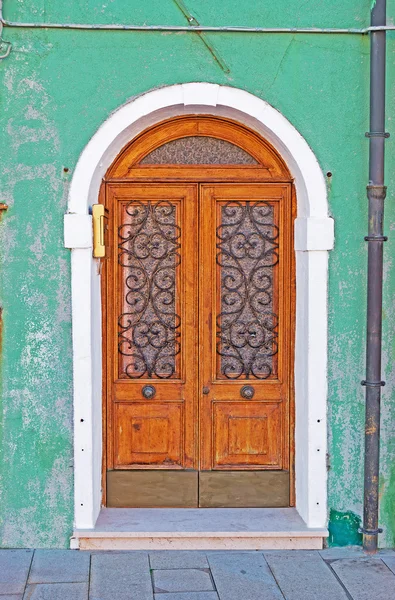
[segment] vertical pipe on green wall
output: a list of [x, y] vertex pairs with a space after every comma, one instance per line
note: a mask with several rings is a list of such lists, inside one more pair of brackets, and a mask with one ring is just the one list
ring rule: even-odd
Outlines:
[[[385, 79], [386, 57], [386, 31], [371, 31], [370, 67], [370, 131], [367, 135], [369, 139], [369, 183], [367, 191], [369, 205], [368, 216], [368, 235], [365, 239], [368, 243], [367, 335], [366, 344], [366, 380], [361, 383], [366, 386], [365, 455], [364, 480], [364, 523], [362, 528], [364, 549], [368, 552], [376, 552], [378, 545], [378, 535], [381, 531], [378, 526], [379, 486], [380, 418], [381, 386], [385, 384], [381, 380], [382, 328], [383, 249], [383, 244], [386, 239], [383, 235], [384, 205], [386, 190], [384, 183], [384, 163], [385, 129]], [[386, 0], [377, 0], [373, 6], [371, 16], [371, 26], [386, 25]]]

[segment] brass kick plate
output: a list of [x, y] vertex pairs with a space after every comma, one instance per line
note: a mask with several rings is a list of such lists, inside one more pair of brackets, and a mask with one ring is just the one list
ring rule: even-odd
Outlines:
[[152, 470], [148, 471], [128, 470], [114, 470], [107, 472], [107, 507], [115, 507], [176, 508], [198, 507], [198, 471], [178, 471]]
[[288, 507], [290, 499], [289, 471], [274, 471], [268, 470], [266, 471], [203, 471], [199, 473], [199, 506], [204, 508], [229, 507], [235, 508]]

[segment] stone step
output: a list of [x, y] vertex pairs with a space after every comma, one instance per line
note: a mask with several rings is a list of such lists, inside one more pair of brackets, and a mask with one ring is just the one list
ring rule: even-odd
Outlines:
[[234, 550], [321, 549], [328, 532], [325, 528], [308, 528], [294, 508], [261, 509], [257, 508], [247, 509], [123, 509], [102, 508], [94, 529], [76, 529], [71, 540], [71, 547], [87, 550]]

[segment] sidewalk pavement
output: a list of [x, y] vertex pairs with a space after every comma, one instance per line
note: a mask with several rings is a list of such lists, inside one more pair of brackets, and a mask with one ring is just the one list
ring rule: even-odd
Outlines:
[[68, 550], [0, 550], [0, 600], [375, 600], [395, 600], [395, 550], [382, 550], [374, 557], [368, 557], [358, 548], [336, 548], [320, 551], [209, 551], [205, 552], [179, 551], [141, 551], [87, 552]]

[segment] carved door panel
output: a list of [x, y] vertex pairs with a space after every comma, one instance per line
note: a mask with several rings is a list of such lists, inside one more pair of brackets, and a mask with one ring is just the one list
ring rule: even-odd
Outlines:
[[200, 309], [201, 371], [202, 395], [200, 416], [201, 442], [200, 506], [263, 506], [267, 500], [269, 506], [284, 505], [289, 502], [289, 413], [291, 321], [291, 185], [251, 185], [219, 184], [201, 186], [201, 276]]
[[291, 307], [292, 212], [290, 184], [238, 184], [106, 183], [106, 202], [111, 210], [111, 256], [106, 266], [105, 310], [107, 391], [107, 506], [179, 506], [289, 506], [289, 415], [292, 312]]

